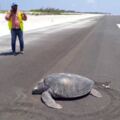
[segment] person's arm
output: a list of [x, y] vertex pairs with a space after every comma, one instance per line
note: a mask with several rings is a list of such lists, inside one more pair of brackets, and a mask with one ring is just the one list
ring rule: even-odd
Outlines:
[[25, 22], [27, 19], [27, 15], [24, 13], [22, 13], [22, 18]]
[[5, 17], [6, 20], [10, 20], [12, 15], [11, 11], [7, 13]]

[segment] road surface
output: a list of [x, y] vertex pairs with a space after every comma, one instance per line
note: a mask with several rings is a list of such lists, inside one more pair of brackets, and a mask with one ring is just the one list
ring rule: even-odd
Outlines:
[[[0, 38], [0, 102], [0, 120], [64, 120], [120, 120], [120, 61], [120, 30], [117, 25], [120, 23], [120, 17], [116, 16], [106, 16], [99, 18], [92, 18], [88, 26], [82, 26], [80, 23], [83, 21], [78, 21], [69, 23], [62, 25], [54, 26], [47, 28], [43, 30], [32, 31], [28, 33], [25, 33], [25, 53], [22, 55], [17, 53], [17, 56], [13, 56], [10, 51], [10, 36], [5, 36]], [[62, 72], [73, 73], [85, 76], [95, 81], [95, 88], [101, 92], [103, 96], [102, 98], [96, 98], [90, 95], [80, 99], [66, 101], [62, 100], [56, 101], [64, 107], [60, 110], [52, 109], [47, 107], [42, 103], [39, 95], [32, 95], [31, 93], [32, 89], [41, 78], [51, 73], [55, 73], [58, 72]], [[108, 82], [112, 83], [110, 90], [102, 86]], [[19, 44], [17, 47], [19, 52]]]

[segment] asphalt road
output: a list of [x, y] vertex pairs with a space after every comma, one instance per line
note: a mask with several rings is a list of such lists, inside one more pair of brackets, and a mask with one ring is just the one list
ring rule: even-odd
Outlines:
[[[10, 46], [10, 36], [1, 37], [0, 39], [5, 42], [0, 42], [0, 46], [5, 48], [0, 54], [0, 120], [64, 120], [120, 120], [120, 62], [120, 30], [116, 24], [120, 23], [120, 17], [116, 16], [105, 16], [99, 19], [92, 19], [93, 22], [96, 21], [96, 23], [83, 28], [78, 24], [82, 21], [76, 21], [75, 23], [71, 23], [64, 25], [53, 26], [48, 29], [43, 31], [39, 30], [36, 32], [25, 33], [25, 53], [22, 55], [13, 56], [6, 47]], [[63, 106], [63, 109], [59, 110], [52, 109], [45, 106], [41, 101], [39, 95], [33, 96], [31, 93], [32, 89], [41, 78], [48, 74], [62, 72], [73, 73], [85, 76], [95, 81], [95, 88], [101, 92], [103, 96], [102, 98], [96, 98], [90, 95], [80, 99], [66, 101], [62, 100], [56, 101]], [[107, 89], [101, 85], [107, 82], [111, 82], [111, 88]]]

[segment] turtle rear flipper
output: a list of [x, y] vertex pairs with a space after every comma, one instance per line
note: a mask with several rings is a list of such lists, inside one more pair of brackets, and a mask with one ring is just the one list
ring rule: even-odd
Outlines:
[[102, 94], [98, 91], [96, 89], [92, 89], [90, 94], [96, 97], [100, 97], [98, 98], [102, 97]]
[[61, 109], [62, 107], [60, 104], [56, 103], [54, 99], [52, 98], [51, 94], [47, 91], [46, 91], [42, 93], [42, 101], [49, 107], [57, 109]]

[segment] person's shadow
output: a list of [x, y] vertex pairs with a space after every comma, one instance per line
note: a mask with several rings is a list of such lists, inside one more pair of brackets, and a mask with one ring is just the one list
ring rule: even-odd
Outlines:
[[17, 52], [15, 54], [11, 51], [7, 51], [9, 52], [0, 52], [0, 56], [16, 56], [21, 53]]

